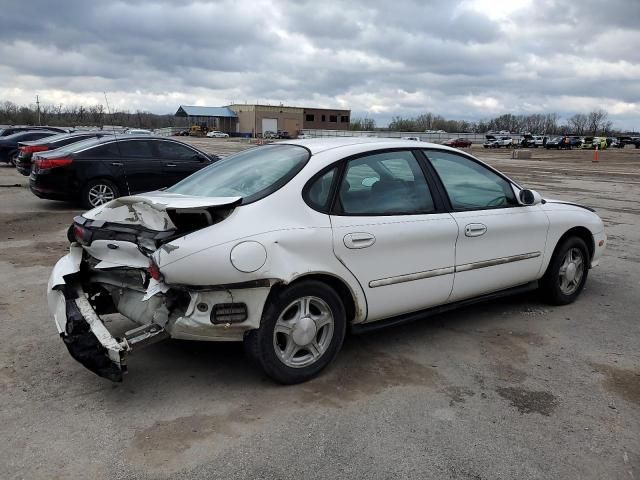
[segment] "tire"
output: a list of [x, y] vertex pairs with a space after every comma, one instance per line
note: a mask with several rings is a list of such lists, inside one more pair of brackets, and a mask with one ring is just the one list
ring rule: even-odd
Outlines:
[[17, 152], [11, 152], [9, 156], [9, 162], [12, 166], [16, 167], [17, 165], [18, 157], [19, 153]]
[[[81, 192], [81, 202], [84, 207], [90, 209], [94, 208], [120, 196], [120, 193], [117, 187], [112, 181], [105, 179], [95, 179], [86, 183]], [[102, 192], [102, 197], [100, 197], [100, 192]]]
[[587, 280], [590, 259], [588, 248], [582, 239], [574, 236], [566, 239], [556, 248], [547, 270], [540, 283], [540, 289], [546, 301], [553, 305], [565, 305], [574, 302], [581, 292]]
[[[308, 280], [292, 285], [271, 295], [264, 309], [260, 328], [246, 333], [244, 341], [245, 351], [263, 370], [273, 380], [282, 384], [294, 384], [306, 381], [316, 376], [334, 359], [341, 347], [346, 333], [346, 315], [344, 305], [337, 293], [323, 282]], [[319, 322], [327, 322], [318, 327]]]

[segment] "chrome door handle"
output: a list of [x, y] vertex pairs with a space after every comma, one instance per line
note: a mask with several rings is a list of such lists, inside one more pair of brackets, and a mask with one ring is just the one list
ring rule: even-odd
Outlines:
[[486, 225], [479, 223], [474, 223], [466, 225], [465, 230], [465, 236], [470, 237], [477, 237], [485, 234], [487, 230]]
[[366, 248], [372, 246], [375, 242], [375, 237], [371, 234], [363, 232], [348, 233], [343, 239], [345, 246], [350, 249], [357, 249]]
[[171, 163], [166, 164], [167, 167], [175, 167], [178, 165]]
[[121, 162], [112, 162], [111, 165], [114, 166], [123, 166], [123, 163]]

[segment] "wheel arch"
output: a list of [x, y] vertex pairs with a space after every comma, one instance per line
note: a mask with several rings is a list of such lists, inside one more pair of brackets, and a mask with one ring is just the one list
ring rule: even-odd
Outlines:
[[551, 263], [551, 259], [554, 257], [560, 246], [566, 239], [574, 236], [583, 240], [587, 246], [589, 257], [589, 268], [595, 252], [595, 245], [593, 235], [589, 229], [583, 226], [576, 226], [567, 230], [557, 241], [552, 254], [548, 265], [546, 266], [545, 273]]
[[311, 280], [318, 281], [325, 284], [334, 290], [338, 295], [342, 301], [344, 306], [348, 324], [354, 323], [355, 319], [362, 318], [366, 315], [366, 306], [359, 306], [356, 300], [356, 296], [349, 285], [343, 279], [331, 274], [319, 272], [314, 272], [300, 275], [296, 277], [288, 283], [281, 282], [277, 283], [272, 287], [266, 300], [265, 305], [269, 302], [272, 296], [279, 291], [290, 286], [306, 281]]

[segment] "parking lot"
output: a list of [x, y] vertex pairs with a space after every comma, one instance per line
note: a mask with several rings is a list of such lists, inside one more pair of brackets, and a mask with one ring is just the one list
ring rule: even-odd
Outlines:
[[[134, 353], [128, 361], [130, 372], [119, 385], [97, 377], [70, 358], [47, 312], [46, 285], [52, 265], [67, 249], [66, 230], [79, 209], [73, 205], [38, 199], [29, 192], [27, 178], [0, 163], [0, 317], [0, 392], [2, 435], [0, 462], [3, 478], [395, 478], [511, 479], [540, 478], [632, 479], [640, 477], [640, 289], [640, 149], [605, 150], [595, 164], [590, 151], [533, 151], [533, 160], [511, 160], [510, 152], [473, 148], [473, 153], [544, 196], [578, 202], [595, 208], [607, 226], [608, 246], [600, 266], [590, 272], [585, 291], [576, 303], [563, 307], [548, 307], [531, 293], [462, 309], [397, 328], [348, 338], [338, 358], [319, 378], [304, 384], [286, 387], [275, 385], [245, 360], [241, 344], [214, 344], [180, 341], [160, 343]], [[221, 139], [185, 139], [206, 151], [224, 156], [248, 144]]]

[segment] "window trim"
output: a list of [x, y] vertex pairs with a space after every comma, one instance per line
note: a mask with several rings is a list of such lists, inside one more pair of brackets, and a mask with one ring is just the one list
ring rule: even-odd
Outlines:
[[[447, 203], [448, 199], [442, 197], [436, 182], [432, 177], [430, 171], [426, 167], [419, 154], [419, 150], [414, 148], [397, 147], [395, 148], [389, 148], [373, 150], [362, 152], [340, 159], [321, 169], [308, 180], [302, 190], [302, 197], [305, 202], [312, 210], [329, 215], [345, 217], [383, 217], [429, 215], [448, 213]], [[397, 212], [385, 214], [375, 213], [362, 213], [354, 214], [344, 213], [339, 203], [339, 186], [343, 180], [348, 162], [359, 158], [392, 152], [408, 152], [412, 154], [418, 165], [425, 179], [434, 203], [434, 210], [429, 212]], [[310, 205], [306, 199], [307, 193], [315, 181], [330, 170], [337, 167], [337, 171], [331, 186], [327, 206], [324, 210], [319, 210]]]
[[[451, 151], [447, 149], [433, 148], [421, 148], [420, 153], [424, 158], [425, 163], [434, 176], [437, 183], [439, 192], [446, 201], [448, 207], [448, 211], [452, 213], [459, 212], [474, 211], [493, 210], [522, 207], [518, 200], [518, 196], [514, 190], [514, 188], [521, 190], [521, 186], [498, 170], [476, 158], [463, 152]], [[444, 183], [437, 172], [428, 155], [428, 152], [440, 152], [460, 156], [480, 166], [485, 168], [504, 180], [510, 186], [517, 204], [502, 206], [487, 206], [479, 207], [457, 208], [453, 207]]]

